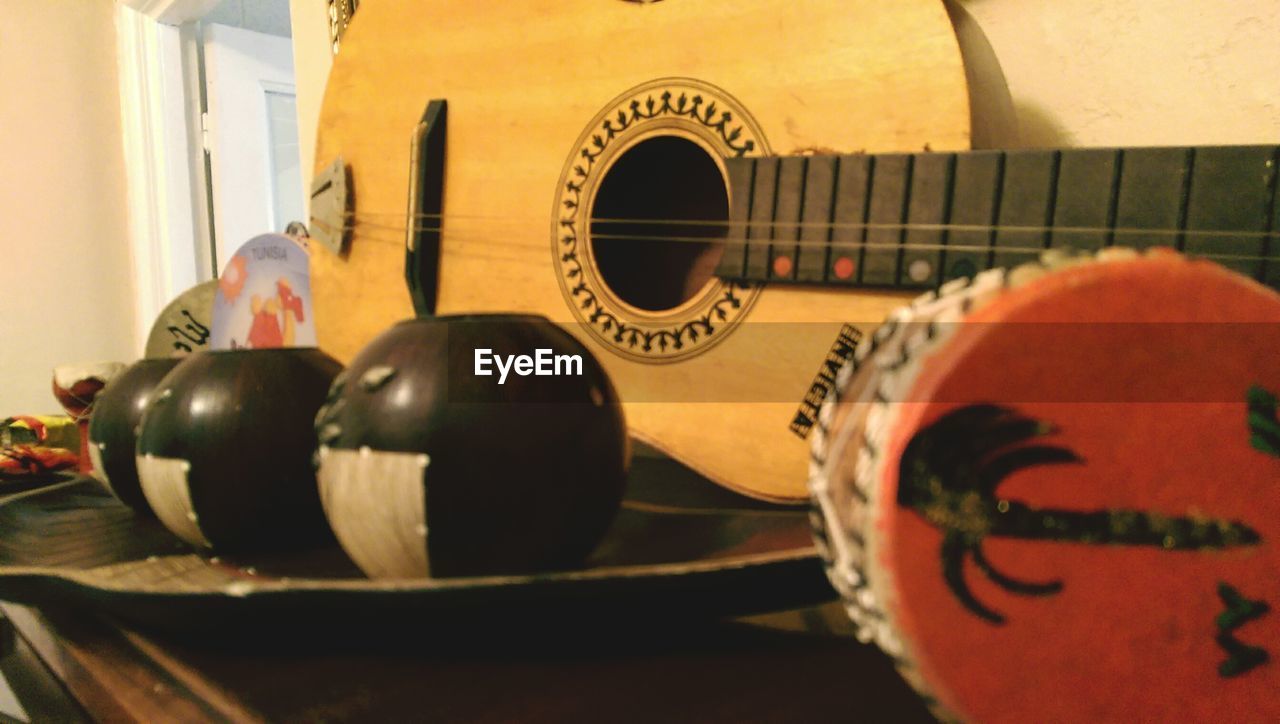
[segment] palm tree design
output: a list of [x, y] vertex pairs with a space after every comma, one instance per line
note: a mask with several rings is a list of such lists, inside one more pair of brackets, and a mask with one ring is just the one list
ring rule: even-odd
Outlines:
[[1251, 445], [1256, 449], [1274, 457], [1280, 457], [1280, 425], [1277, 421], [1277, 395], [1256, 384], [1249, 389], [1246, 398], [1248, 409], [1247, 420], [1250, 432]]
[[[990, 404], [977, 404], [955, 409], [920, 431], [910, 441], [900, 461], [897, 504], [914, 510], [942, 533], [941, 559], [944, 578], [951, 591], [970, 612], [994, 624], [1003, 624], [1004, 616], [976, 599], [965, 580], [963, 566], [966, 555], [995, 584], [1012, 593], [1031, 596], [1053, 595], [1063, 589], [1063, 581], [1027, 582], [1002, 573], [984, 556], [982, 544], [989, 537], [1060, 541], [1097, 545], [1151, 546], [1173, 551], [1220, 549], [1259, 544], [1260, 534], [1242, 522], [1202, 517], [1177, 517], [1136, 510], [1116, 509], [1085, 511], [1034, 508], [1020, 501], [999, 497], [996, 489], [1011, 474], [1032, 466], [1078, 464], [1084, 461], [1068, 448], [1034, 442], [1057, 431], [1051, 424], [1020, 415], [1012, 409]], [[1270, 437], [1280, 455], [1280, 425], [1275, 425], [1273, 395]]]

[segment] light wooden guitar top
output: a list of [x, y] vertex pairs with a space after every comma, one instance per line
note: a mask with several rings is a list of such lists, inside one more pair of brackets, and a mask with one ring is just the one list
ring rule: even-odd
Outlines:
[[[715, 155], [758, 154], [964, 149], [969, 143], [969, 106], [960, 54], [946, 11], [939, 0], [850, 0], [832, 1], [756, 0], [716, 3], [681, 0], [641, 3], [618, 0], [548, 0], [495, 4], [412, 0], [383, 0], [362, 5], [335, 59], [319, 123], [318, 168], [340, 154], [350, 166], [355, 224], [346, 258], [319, 247], [312, 255], [312, 283], [320, 345], [346, 361], [375, 335], [412, 312], [403, 279], [410, 137], [428, 99], [447, 98], [449, 111], [438, 312], [513, 311], [538, 313], [564, 325], [593, 349], [618, 387], [632, 433], [724, 485], [761, 497], [791, 501], [805, 497], [806, 444], [787, 427], [844, 322], [867, 330], [905, 298], [901, 292], [764, 286], [742, 292], [742, 307], [707, 340], [704, 335], [677, 354], [644, 352], [613, 343], [572, 289], [559, 257], [566, 183], [591, 147], [603, 153], [581, 182], [584, 211], [612, 162], [641, 141], [666, 134], [684, 138]], [[713, 277], [691, 299], [667, 311], [645, 311], [614, 297], [593, 269], [586, 229], [577, 239], [592, 287], [611, 313], [636, 329], [676, 329], [709, 313], [727, 284]], [[603, 122], [629, 113], [634, 100], [645, 118], [614, 122], [612, 137]], [[674, 103], [700, 99], [699, 115], [676, 111]], [[672, 110], [661, 111], [664, 91]]]

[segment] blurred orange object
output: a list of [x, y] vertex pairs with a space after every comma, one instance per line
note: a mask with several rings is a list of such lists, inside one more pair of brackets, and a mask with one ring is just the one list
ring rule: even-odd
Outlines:
[[76, 467], [80, 459], [72, 450], [35, 445], [13, 445], [0, 450], [0, 479], [26, 477], [36, 477]]

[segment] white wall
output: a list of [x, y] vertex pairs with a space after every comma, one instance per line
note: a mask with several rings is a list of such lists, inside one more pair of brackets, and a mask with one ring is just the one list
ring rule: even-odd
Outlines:
[[0, 224], [0, 417], [20, 413], [61, 412], [50, 391], [51, 369], [57, 363], [105, 359], [129, 361], [139, 355], [143, 341], [135, 339], [130, 270], [113, 6], [110, 0], [43, 0], [5, 3], [0, 30]]
[[1016, 108], [1023, 146], [1098, 146], [1257, 143], [1280, 143], [1280, 2], [1269, 0], [965, 0], [961, 4], [985, 31], [1002, 66]]

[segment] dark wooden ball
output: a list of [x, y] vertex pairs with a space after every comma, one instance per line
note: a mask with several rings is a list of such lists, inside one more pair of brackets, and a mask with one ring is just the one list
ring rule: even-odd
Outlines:
[[137, 445], [137, 464], [143, 493], [159, 519], [175, 534], [194, 545], [225, 551], [253, 551], [304, 547], [331, 538], [321, 507], [311, 459], [316, 443], [313, 421], [341, 364], [314, 347], [202, 352], [187, 357], [162, 380], [144, 417]]
[[[622, 411], [610, 381], [590, 351], [565, 331], [540, 316], [476, 315], [404, 321], [381, 335], [360, 352], [332, 389], [330, 400], [317, 418], [319, 477], [327, 515], [340, 543], [365, 572], [373, 577], [468, 576], [533, 572], [578, 567], [598, 543], [616, 515], [623, 493], [628, 457], [626, 431]], [[581, 359], [579, 374], [560, 376], [510, 373], [501, 385], [498, 376], [475, 375], [476, 349], [500, 356], [547, 354]]]
[[182, 360], [179, 358], [140, 359], [111, 379], [95, 400], [94, 411], [89, 427], [89, 451], [93, 461], [93, 473], [117, 498], [136, 511], [149, 515], [153, 514], [142, 491], [135, 461], [137, 434], [143, 415], [157, 385]]

